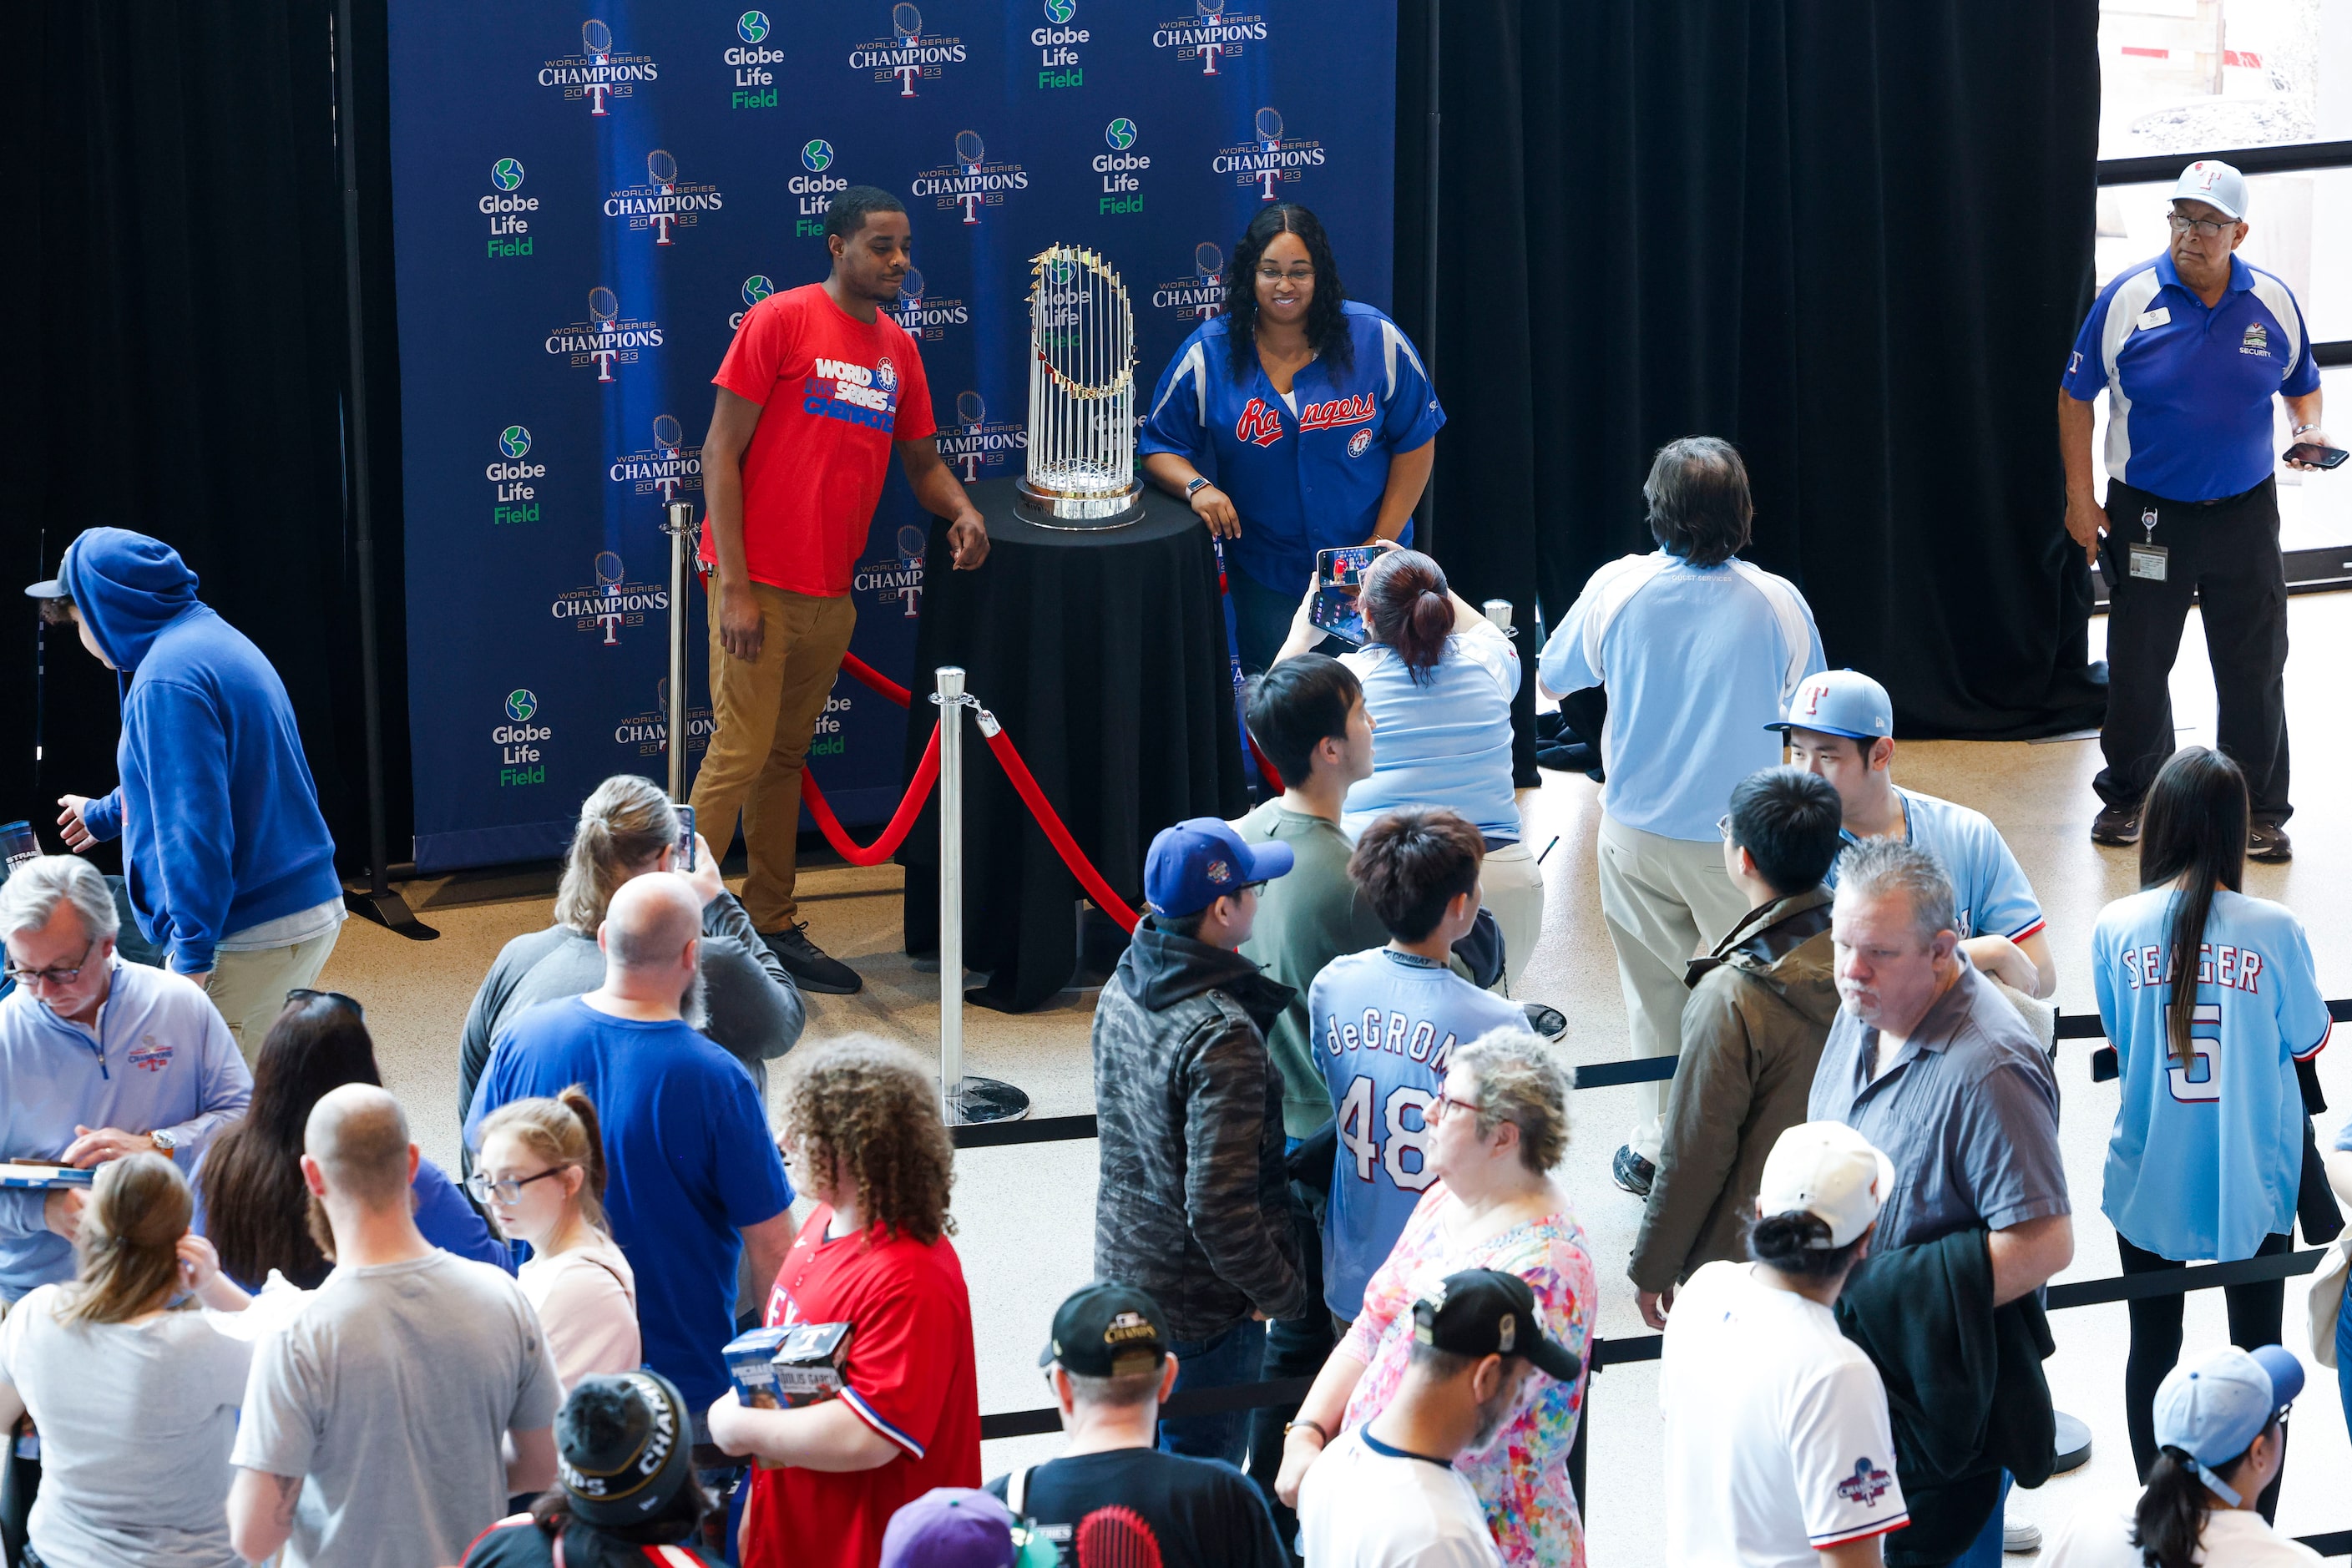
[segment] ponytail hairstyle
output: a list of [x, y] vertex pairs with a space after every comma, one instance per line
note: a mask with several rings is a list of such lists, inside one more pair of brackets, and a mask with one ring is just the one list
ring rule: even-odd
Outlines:
[[[2132, 1540], [2148, 1568], [2189, 1568], [2196, 1562], [2202, 1529], [2217, 1500], [2199, 1474], [2190, 1455], [2177, 1447], [2166, 1446], [2160, 1449], [2135, 1510]], [[2238, 1485], [2237, 1471], [2247, 1457], [2242, 1456], [2209, 1468], [2234, 1487]], [[2274, 1416], [2263, 1433], [2277, 1434], [2279, 1426]]]
[[553, 915], [558, 923], [592, 937], [603, 921], [612, 896], [623, 883], [645, 870], [678, 838], [681, 824], [675, 808], [658, 784], [636, 775], [624, 774], [604, 780], [583, 801], [556, 897]]
[[583, 1221], [609, 1238], [612, 1230], [602, 1202], [608, 1178], [597, 1112], [583, 1085], [574, 1083], [552, 1098], [530, 1098], [507, 1103], [486, 1119], [480, 1130], [480, 1147], [495, 1133], [509, 1134], [551, 1168], [579, 1168], [584, 1174], [576, 1200]]
[[1270, 243], [1282, 233], [1296, 234], [1307, 248], [1315, 277], [1314, 292], [1307, 308], [1305, 333], [1314, 354], [1342, 372], [1352, 365], [1352, 342], [1345, 316], [1346, 296], [1326, 232], [1314, 212], [1301, 205], [1285, 202], [1260, 208], [1237, 243], [1226, 273], [1223, 312], [1228, 319], [1229, 370], [1235, 382], [1246, 384], [1259, 365], [1255, 335], [1258, 312], [1255, 289], [1257, 267]]
[[2249, 799], [2243, 773], [2235, 763], [2217, 751], [2189, 746], [2175, 753], [2159, 771], [2146, 798], [2140, 849], [2140, 880], [2143, 889], [2159, 888], [2187, 874], [2187, 883], [2174, 904], [2166, 945], [2166, 971], [2170, 977], [2171, 995], [2166, 1014], [2168, 1050], [2176, 1065], [2187, 1070], [2196, 1055], [2190, 1034], [2198, 988], [2199, 955], [2216, 889], [2240, 889], [2250, 823]]
[[1827, 1222], [1807, 1210], [1793, 1210], [1780, 1214], [1751, 1218], [1747, 1222], [1746, 1245], [1750, 1258], [1786, 1276], [1816, 1279], [1836, 1279], [1851, 1267], [1872, 1231], [1867, 1228], [1843, 1247], [1830, 1246], [1832, 1231]]
[[65, 1289], [58, 1320], [68, 1323], [109, 1324], [125, 1322], [167, 1301], [179, 1286], [177, 1244], [187, 1234], [193, 1215], [193, 1197], [188, 1183], [168, 1158], [143, 1151], [101, 1166], [96, 1174], [76, 1241], [78, 1278]]
[[1358, 604], [1371, 640], [1391, 647], [1405, 665], [1411, 680], [1417, 685], [1431, 685], [1454, 626], [1454, 614], [1444, 573], [1431, 557], [1415, 550], [1401, 549], [1384, 552], [1364, 571]]

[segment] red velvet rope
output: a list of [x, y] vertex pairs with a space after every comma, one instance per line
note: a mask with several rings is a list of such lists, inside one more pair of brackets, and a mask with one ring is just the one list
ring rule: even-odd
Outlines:
[[869, 867], [883, 863], [897, 852], [915, 823], [939, 776], [940, 733], [936, 724], [929, 744], [907, 793], [887, 826], [871, 847], [861, 847], [849, 836], [829, 806], [812, 773], [803, 769], [803, 797], [821, 831], [837, 853], [853, 865]]
[[871, 689], [902, 708], [910, 707], [911, 694], [908, 689], [892, 680], [852, 653], [845, 652], [842, 660], [841, 668]]

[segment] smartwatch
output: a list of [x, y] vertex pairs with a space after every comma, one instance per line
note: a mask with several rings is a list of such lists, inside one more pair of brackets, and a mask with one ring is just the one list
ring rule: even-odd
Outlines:
[[1188, 500], [1202, 489], [1212, 487], [1213, 481], [1205, 476], [1197, 475], [1184, 487], [1183, 495]]

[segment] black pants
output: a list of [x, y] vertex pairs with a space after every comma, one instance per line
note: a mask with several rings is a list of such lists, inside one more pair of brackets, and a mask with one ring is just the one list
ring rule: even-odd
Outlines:
[[[1267, 1326], [1261, 1375], [1266, 1381], [1318, 1373], [1337, 1342], [1333, 1331], [1334, 1321], [1325, 1303], [1320, 1226], [1326, 1194], [1293, 1182], [1293, 1217], [1311, 1299], [1300, 1319], [1272, 1321]], [[1262, 1490], [1274, 1516], [1277, 1535], [1286, 1553], [1297, 1559], [1297, 1522], [1295, 1512], [1281, 1503], [1273, 1491], [1284, 1453], [1283, 1426], [1297, 1415], [1297, 1405], [1254, 1409], [1250, 1417], [1248, 1473]]]
[[[2168, 683], [2193, 592], [2198, 597], [2218, 698], [2218, 747], [2245, 772], [2254, 820], [2280, 824], [2292, 813], [2283, 677], [2288, 651], [2285, 582], [2273, 479], [2237, 498], [2210, 505], [2168, 501], [2119, 482], [2111, 482], [2106, 505], [2110, 532], [2104, 546], [2115, 565], [2108, 624], [2109, 704], [2100, 737], [2105, 765], [2094, 783], [2099, 796], [2111, 806], [2137, 804], [2175, 746]], [[2129, 575], [2127, 545], [2145, 542], [2168, 550], [2167, 580], [2157, 582]], [[2152, 537], [2142, 521], [2150, 508], [2158, 514]]]
[[[2153, 1405], [2158, 1385], [2179, 1362], [2182, 1341], [2185, 1296], [2177, 1294], [2139, 1299], [2126, 1302], [2130, 1326], [2130, 1342], [2126, 1378], [2127, 1427], [2139, 1476], [2144, 1483], [2158, 1454], [2153, 1428]], [[2231, 1344], [2245, 1349], [2281, 1343], [2284, 1287], [2283, 1279], [2223, 1288]], [[2125, 1276], [2181, 1268], [2185, 1266], [2139, 1248], [2119, 1235], [2116, 1239]], [[2292, 1234], [2271, 1234], [2255, 1251], [2258, 1258], [2284, 1254], [2292, 1248]], [[2274, 1520], [2282, 1471], [2258, 1500], [2264, 1521]]]

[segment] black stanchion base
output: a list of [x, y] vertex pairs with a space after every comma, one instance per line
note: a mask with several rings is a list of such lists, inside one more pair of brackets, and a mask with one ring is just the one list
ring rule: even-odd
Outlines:
[[1000, 1080], [969, 1075], [961, 1079], [950, 1099], [949, 1121], [950, 1125], [968, 1125], [1014, 1121], [1027, 1118], [1031, 1106], [1029, 1097], [1016, 1087]]
[[2086, 1423], [2061, 1410], [2054, 1415], [2056, 1459], [2053, 1474], [2066, 1474], [2087, 1465], [2092, 1456], [2093, 1437]]
[[423, 923], [398, 891], [388, 889], [382, 892], [358, 891], [346, 888], [342, 896], [347, 910], [412, 940], [425, 941], [437, 939], [440, 931]]

